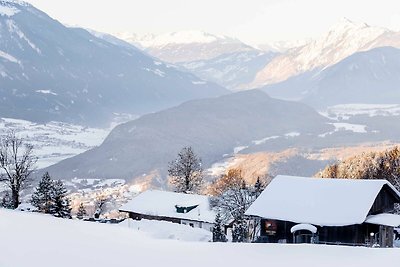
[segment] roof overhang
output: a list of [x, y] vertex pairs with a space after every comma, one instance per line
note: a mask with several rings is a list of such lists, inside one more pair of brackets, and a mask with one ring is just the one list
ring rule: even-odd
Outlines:
[[400, 215], [385, 213], [381, 213], [383, 214], [371, 215], [370, 215], [366, 218], [365, 223], [380, 225], [388, 226], [393, 227], [399, 227], [400, 225]]

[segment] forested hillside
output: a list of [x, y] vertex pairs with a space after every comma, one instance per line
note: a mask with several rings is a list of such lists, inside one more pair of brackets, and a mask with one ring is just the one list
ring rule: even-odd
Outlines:
[[365, 153], [358, 155], [328, 166], [316, 175], [317, 177], [326, 178], [341, 178], [364, 179], [386, 179], [394, 185], [399, 191], [400, 187], [400, 147], [393, 147], [395, 148], [380, 152]]

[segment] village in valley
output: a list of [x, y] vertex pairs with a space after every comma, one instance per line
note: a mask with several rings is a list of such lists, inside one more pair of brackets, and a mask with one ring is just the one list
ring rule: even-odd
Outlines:
[[116, 1], [112, 3], [95, 1], [0, 0], [0, 267], [77, 267], [188, 266], [192, 267], [265, 265], [288, 267], [355, 267], [398, 266], [400, 257], [400, 77], [400, 7], [396, 0], [368, 1], [323, 1], [311, 0], [287, 1], [251, 0], [247, 3], [224, 0], [183, 2], [179, 0]]

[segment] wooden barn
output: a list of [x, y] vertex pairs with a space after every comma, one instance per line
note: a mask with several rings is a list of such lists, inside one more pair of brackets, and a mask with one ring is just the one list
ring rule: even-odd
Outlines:
[[149, 190], [140, 194], [124, 205], [118, 210], [128, 213], [130, 218], [137, 220], [143, 219], [165, 221], [187, 225], [193, 227], [205, 229], [211, 231], [214, 225], [216, 214], [210, 207], [208, 196], [179, 193], [155, 190]]
[[324, 179], [286, 176], [277, 176], [267, 187], [245, 213], [259, 222], [258, 242], [279, 243], [314, 243], [370, 246], [393, 247], [394, 229], [400, 226], [400, 215], [393, 214], [396, 203], [400, 203], [400, 194], [387, 180]]

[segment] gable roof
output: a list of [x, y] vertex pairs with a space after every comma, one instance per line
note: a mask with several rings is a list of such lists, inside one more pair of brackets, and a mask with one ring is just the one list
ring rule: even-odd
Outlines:
[[[196, 195], [154, 190], [149, 190], [140, 194], [124, 205], [118, 210], [126, 212], [132, 212], [145, 215], [162, 217], [175, 218], [196, 221], [214, 223], [216, 214], [210, 207], [209, 201], [209, 197], [204, 195]], [[176, 206], [181, 207], [190, 207], [197, 206], [186, 213], [178, 213]]]
[[389, 183], [385, 180], [370, 180], [315, 178], [284, 176], [279, 176], [275, 177], [257, 199], [246, 212], [246, 214], [271, 219], [295, 222], [296, 223], [306, 223], [323, 226], [342, 226], [356, 224], [360, 224], [364, 222], [377, 196], [384, 185], [388, 185], [400, 199], [400, 193]]

